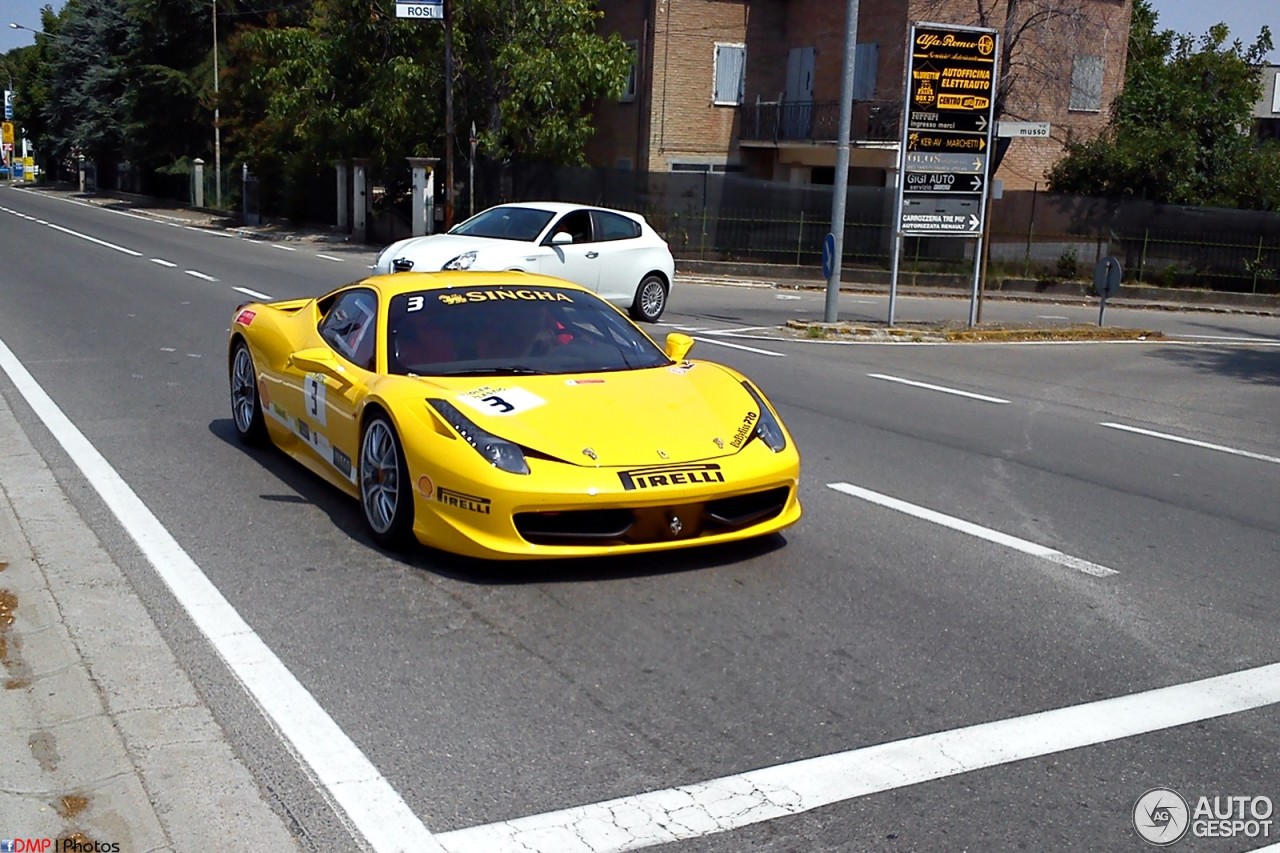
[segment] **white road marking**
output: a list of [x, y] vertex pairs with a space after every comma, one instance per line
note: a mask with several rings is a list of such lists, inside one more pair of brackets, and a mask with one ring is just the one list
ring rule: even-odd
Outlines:
[[1056, 320], [1070, 320], [1071, 318], [1061, 315], [1037, 315], [1037, 319]]
[[869, 377], [920, 388], [997, 404], [1007, 404], [1011, 401], [989, 396], [902, 378], [878, 373], [868, 373]]
[[979, 538], [1098, 577], [1105, 577], [1119, 574], [1114, 569], [1066, 554], [1058, 550], [988, 528], [880, 493], [843, 482], [827, 484], [833, 490]]
[[232, 289], [241, 293], [252, 297], [261, 301], [267, 301], [272, 298], [268, 295], [243, 287], [233, 287]]
[[152, 258], [149, 260], [153, 263], [169, 268], [176, 268], [177, 264], [162, 259], [156, 258]]
[[899, 740], [764, 768], [684, 786], [444, 833], [437, 838], [452, 853], [488, 853], [499, 849], [535, 853], [574, 851], [617, 853], [711, 835], [867, 796], [975, 771], [1152, 733], [1280, 703], [1280, 662], [1182, 684]]
[[804, 297], [796, 295], [779, 294], [775, 296], [775, 300], [798, 301]]
[[298, 248], [281, 245], [277, 243], [271, 243], [272, 247], [280, 250], [292, 252], [296, 252]]
[[316, 257], [332, 261], [339, 262], [344, 262], [345, 259], [321, 253], [317, 253]]
[[776, 331], [778, 327], [776, 325], [766, 326], [742, 327], [726, 329], [705, 329], [701, 330], [703, 334], [718, 335], [727, 335], [731, 336], [753, 331], [770, 330]]
[[767, 350], [710, 338], [693, 336], [695, 340], [726, 347], [777, 357], [787, 357], [784, 353]]
[[141, 256], [142, 253], [83, 234], [52, 223], [42, 223], [53, 229], [85, 240], [111, 249], [132, 256]]
[[0, 367], [126, 530], [184, 610], [226, 664], [326, 797], [344, 816], [344, 820], [376, 851], [444, 851], [432, 834], [362, 752], [231, 605], [139, 497], [54, 402], [4, 343], [0, 340]]
[[1247, 458], [1273, 463], [1280, 464], [1280, 458], [1238, 449], [1222, 445], [1205, 442], [1111, 422], [1102, 422], [1101, 426], [1197, 447], [1226, 453]]
[[204, 273], [194, 270], [184, 270], [185, 274], [204, 280], [212, 282], [218, 281], [218, 279]]
[[1192, 334], [1178, 334], [1174, 337], [1197, 339], [1213, 341], [1238, 342], [1251, 343], [1280, 343], [1280, 341], [1274, 338], [1260, 337], [1240, 337]]

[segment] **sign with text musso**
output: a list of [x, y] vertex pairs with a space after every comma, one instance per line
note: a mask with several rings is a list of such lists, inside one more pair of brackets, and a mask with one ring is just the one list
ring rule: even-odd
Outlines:
[[396, 17], [411, 19], [444, 20], [444, 7], [443, 0], [438, 0], [434, 2], [427, 0], [427, 2], [396, 2]]

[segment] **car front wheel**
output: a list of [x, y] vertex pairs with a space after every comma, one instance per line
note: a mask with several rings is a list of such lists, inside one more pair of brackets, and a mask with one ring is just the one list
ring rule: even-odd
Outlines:
[[267, 431], [258, 390], [255, 366], [247, 344], [242, 340], [237, 342], [232, 355], [230, 367], [230, 393], [233, 418], [238, 437], [242, 443], [251, 446], [263, 446], [267, 440]]
[[631, 313], [634, 319], [645, 322], [657, 322], [666, 307], [667, 297], [667, 286], [660, 276], [652, 274], [645, 277], [638, 288], [631, 309]]
[[402, 447], [394, 428], [386, 415], [380, 413], [373, 416], [366, 425], [362, 436], [359, 463], [360, 496], [367, 524], [374, 539], [384, 546], [399, 547], [408, 544], [414, 516], [414, 499]]

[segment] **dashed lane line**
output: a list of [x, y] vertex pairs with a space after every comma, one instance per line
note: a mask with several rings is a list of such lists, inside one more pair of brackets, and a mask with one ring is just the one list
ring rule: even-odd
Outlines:
[[527, 853], [561, 853], [565, 851], [617, 853], [713, 835], [863, 797], [975, 771], [1184, 726], [1280, 703], [1280, 662], [1205, 679], [821, 756], [687, 785], [439, 834], [438, 841], [451, 853], [487, 853], [498, 850], [518, 850]]
[[1058, 550], [988, 528], [877, 492], [844, 482], [827, 484], [832, 490], [988, 541], [1097, 577], [1106, 577], [1118, 574], [1114, 569], [1066, 554]]
[[244, 287], [235, 286], [231, 288], [236, 291], [254, 298], [260, 301], [268, 301], [273, 297]]
[[867, 373], [868, 377], [924, 389], [996, 404], [1009, 404], [1009, 400], [932, 384], [878, 373]]
[[143, 253], [120, 246], [61, 226], [51, 223], [44, 223], [49, 227], [60, 232], [97, 244], [121, 253], [136, 257], [140, 257]]
[[184, 270], [184, 274], [207, 281], [214, 282], [218, 281], [218, 279], [202, 272], [188, 269], [189, 270]]
[[1276, 464], [1280, 464], [1280, 458], [1230, 447], [1140, 428], [1112, 422], [1104, 422], [1099, 425], [1108, 428], [1182, 444]]

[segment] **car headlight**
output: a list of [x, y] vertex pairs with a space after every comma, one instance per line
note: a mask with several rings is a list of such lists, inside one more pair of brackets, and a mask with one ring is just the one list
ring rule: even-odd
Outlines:
[[477, 252], [473, 250], [462, 253], [450, 260], [443, 265], [442, 270], [466, 270], [470, 268], [476, 260]]
[[466, 442], [493, 465], [501, 470], [516, 474], [528, 475], [530, 471], [521, 448], [516, 444], [496, 436], [477, 426], [460, 412], [454, 405], [445, 400], [428, 398], [427, 401], [449, 425], [453, 427]]
[[743, 381], [743, 386], [755, 401], [760, 410], [760, 414], [751, 437], [760, 439], [772, 450], [776, 453], [785, 449], [787, 442], [781, 426], [757, 390], [750, 383]]

